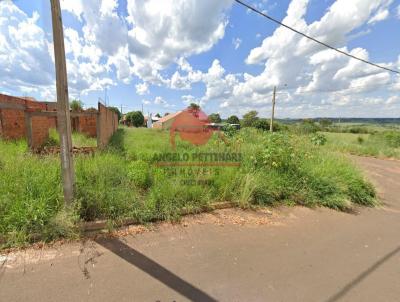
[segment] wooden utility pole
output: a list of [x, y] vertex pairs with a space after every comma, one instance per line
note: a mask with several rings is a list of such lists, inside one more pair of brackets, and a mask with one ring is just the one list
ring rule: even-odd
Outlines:
[[74, 196], [74, 184], [75, 180], [74, 171], [74, 166], [72, 152], [72, 148], [71, 125], [69, 104], [67, 76], [65, 52], [62, 18], [60, 4], [59, 0], [50, 0], [51, 4], [52, 19], [53, 37], [56, 73], [57, 103], [57, 116], [58, 130], [60, 137], [61, 151], [60, 149], [61, 161], [61, 166], [64, 197], [66, 205], [70, 205]]
[[270, 132], [273, 132], [273, 127], [274, 119], [275, 109], [276, 93], [276, 86], [274, 86], [272, 102], [272, 110], [271, 115], [270, 128]]

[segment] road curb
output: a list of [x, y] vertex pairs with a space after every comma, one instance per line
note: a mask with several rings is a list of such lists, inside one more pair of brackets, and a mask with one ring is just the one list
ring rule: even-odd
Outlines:
[[[187, 216], [185, 215], [197, 214], [222, 209], [232, 208], [237, 207], [237, 204], [230, 202], [220, 202], [218, 203], [214, 203], [203, 207], [199, 209], [183, 208], [180, 215]], [[104, 231], [108, 230], [109, 221], [105, 220], [96, 220], [98, 221], [85, 222], [81, 222], [79, 226], [81, 230], [85, 233], [97, 232]], [[114, 224], [114, 227], [123, 227], [133, 225], [139, 225], [143, 223], [134, 219], [125, 219], [121, 221]], [[159, 219], [155, 219], [150, 221], [151, 222], [161, 221]]]

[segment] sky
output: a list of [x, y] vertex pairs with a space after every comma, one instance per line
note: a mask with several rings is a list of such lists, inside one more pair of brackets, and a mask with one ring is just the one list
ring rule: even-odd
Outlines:
[[[182, 109], [192, 102], [199, 103], [207, 114], [218, 113], [224, 118], [234, 114], [240, 116], [251, 110], [257, 110], [262, 118], [270, 115], [273, 86], [277, 87], [276, 104], [276, 118], [346, 117], [400, 117], [400, 76], [349, 58], [315, 43], [250, 11], [231, 0], [61, 0], [70, 98], [80, 99], [86, 107], [95, 107], [99, 98], [108, 105], [122, 108], [123, 112], [143, 109], [144, 113], [171, 113]], [[400, 70], [400, 0], [247, 0], [249, 4], [296, 29], [344, 51], [392, 69]], [[0, 93], [21, 96], [32, 96], [39, 100], [54, 101], [56, 92], [50, 4], [50, 0], [0, 0]]]

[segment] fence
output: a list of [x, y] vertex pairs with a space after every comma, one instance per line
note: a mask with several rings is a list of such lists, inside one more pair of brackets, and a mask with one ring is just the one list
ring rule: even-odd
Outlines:
[[[0, 94], [0, 136], [6, 139], [17, 139], [26, 138], [30, 148], [34, 150], [38, 149], [45, 143], [49, 136], [49, 129], [57, 127], [57, 118], [56, 103], [42, 102], [38, 102], [30, 99], [26, 99]], [[97, 137], [97, 143], [99, 148], [106, 146], [110, 138], [118, 127], [118, 115], [100, 103], [98, 103], [98, 110], [88, 110], [80, 112], [71, 112], [71, 122], [73, 130], [80, 132], [92, 137]]]

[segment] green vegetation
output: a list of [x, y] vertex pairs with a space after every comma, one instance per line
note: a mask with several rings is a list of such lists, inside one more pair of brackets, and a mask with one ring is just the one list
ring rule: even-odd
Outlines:
[[212, 113], [214, 114], [210, 114], [208, 117], [209, 121], [212, 123], [221, 123], [222, 121], [222, 120], [219, 114], [217, 113]]
[[58, 155], [40, 156], [28, 154], [25, 142], [0, 142], [0, 243], [2, 247], [18, 246], [33, 242], [39, 239], [47, 241], [63, 237], [70, 238], [78, 235], [77, 222], [106, 218], [111, 224], [129, 218], [143, 223], [155, 220], [174, 220], [179, 218], [183, 208], [199, 211], [213, 202], [229, 201], [243, 207], [294, 204], [309, 206], [324, 206], [340, 210], [347, 210], [354, 204], [372, 206], [375, 202], [374, 188], [364, 180], [360, 172], [343, 156], [328, 152], [326, 146], [318, 146], [303, 137], [285, 132], [272, 134], [252, 128], [247, 128], [227, 134], [225, 143], [215, 135], [206, 146], [196, 147], [177, 138], [176, 155], [181, 156], [188, 153], [190, 158], [209, 153], [241, 153], [241, 167], [201, 167], [181, 168], [156, 166], [160, 159], [173, 153], [169, 144], [169, 132], [149, 129], [124, 128], [119, 130], [113, 137], [107, 150], [92, 155], [79, 155], [75, 157], [76, 179], [76, 198], [73, 208], [64, 210]]
[[371, 156], [385, 158], [396, 158], [400, 159], [400, 131], [383, 131], [370, 134], [338, 133], [324, 132], [324, 134], [327, 138], [327, 142], [324, 148], [331, 150], [350, 154], [366, 156]]
[[258, 112], [254, 110], [253, 110], [243, 115], [242, 124], [243, 127], [254, 127], [255, 123], [259, 118], [258, 116]]
[[233, 115], [229, 117], [226, 122], [230, 124], [240, 124], [240, 121], [238, 117], [234, 115]]
[[127, 113], [126, 118], [128, 125], [136, 127], [143, 127], [144, 125], [144, 117], [141, 111], [133, 111], [135, 112], [131, 112]]
[[70, 102], [70, 106], [71, 110], [75, 112], [82, 111], [83, 109], [83, 105], [84, 105], [82, 101], [75, 99], [71, 101]]
[[108, 107], [108, 109], [116, 113], [117, 113], [118, 117], [118, 121], [120, 121], [122, 117], [122, 114], [120, 110], [116, 107], [110, 107], [112, 106]]
[[[77, 132], [73, 132], [72, 135], [72, 142], [74, 147], [96, 147], [97, 145], [97, 139], [95, 138], [89, 137], [86, 135], [82, 133]], [[48, 140], [45, 144], [45, 146], [59, 146], [60, 144], [60, 138], [58, 132], [54, 129], [50, 129], [49, 132], [49, 138]]]

